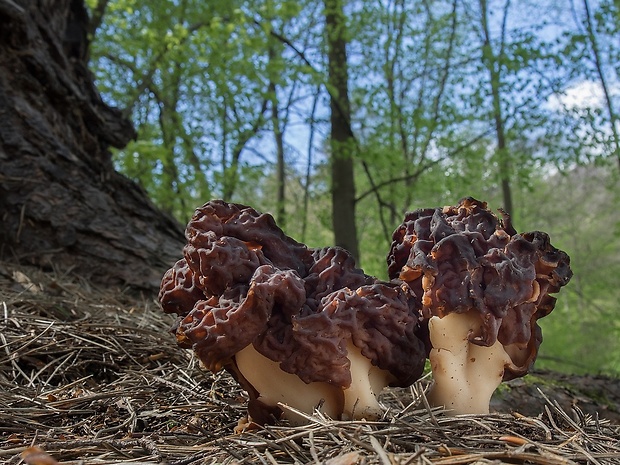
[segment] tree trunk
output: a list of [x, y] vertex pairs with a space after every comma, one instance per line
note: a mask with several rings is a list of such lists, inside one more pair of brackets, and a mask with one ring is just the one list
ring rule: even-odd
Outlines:
[[350, 123], [350, 105], [348, 93], [348, 72], [346, 46], [346, 26], [342, 0], [325, 0], [326, 35], [327, 39], [330, 99], [331, 145], [332, 211], [332, 221], [336, 245], [347, 249], [359, 261], [359, 256], [357, 232], [355, 220], [355, 190], [353, 156], [355, 142]]
[[[503, 29], [501, 35], [500, 53], [495, 54], [492, 47], [490, 30], [488, 22], [488, 7], [487, 0], [480, 0], [481, 16], [481, 22], [484, 35], [482, 49], [483, 62], [489, 73], [492, 100], [493, 116], [495, 127], [499, 168], [499, 175], [502, 189], [503, 209], [509, 213], [513, 213], [512, 190], [511, 184], [512, 172], [512, 165], [507, 146], [505, 127], [505, 121], [502, 113], [501, 94], [500, 88], [501, 84], [501, 72], [505, 34]], [[502, 24], [506, 25], [506, 16], [508, 13], [509, 2], [507, 2], [504, 11], [504, 19]]]
[[[277, 185], [275, 218], [278, 225], [284, 230], [286, 229], [286, 173], [284, 150], [284, 125], [282, 124], [279, 110], [278, 89], [276, 78], [272, 76], [269, 81], [268, 88], [271, 110], [271, 119], [273, 130], [274, 140], [276, 147], [276, 185]], [[276, 54], [273, 44], [270, 44], [268, 50], [269, 64], [273, 66]]]
[[0, 0], [0, 171], [0, 257], [5, 260], [14, 260], [57, 269], [71, 269], [85, 277], [106, 285], [127, 285], [150, 289], [157, 289], [162, 274], [180, 255], [183, 242], [182, 229], [179, 224], [156, 209], [139, 186], [114, 171], [109, 146], [122, 147], [135, 136], [131, 123], [123, 118], [119, 111], [104, 104], [95, 88], [88, 67], [88, 16], [82, 0], [59, 0], [52, 2], [17, 0]]
[[281, 124], [278, 107], [277, 88], [273, 80], [270, 84], [270, 88], [272, 111], [272, 120], [274, 135], [274, 141], [276, 146], [277, 172], [277, 177], [276, 182], [277, 186], [276, 203], [276, 220], [278, 224], [282, 229], [286, 229], [286, 222], [287, 218], [286, 213], [286, 166], [284, 154], [284, 136]]

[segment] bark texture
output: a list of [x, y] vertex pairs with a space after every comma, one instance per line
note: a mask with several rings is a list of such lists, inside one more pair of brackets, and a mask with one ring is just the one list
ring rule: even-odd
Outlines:
[[0, 0], [0, 257], [4, 260], [26, 262], [40, 266], [73, 270], [98, 283], [128, 285], [149, 289], [157, 288], [163, 272], [179, 257], [184, 240], [181, 226], [155, 208], [141, 188], [114, 170], [109, 147], [122, 147], [136, 135], [131, 123], [122, 117], [121, 112], [104, 104], [93, 83], [93, 77], [88, 69], [88, 19], [83, 0]]

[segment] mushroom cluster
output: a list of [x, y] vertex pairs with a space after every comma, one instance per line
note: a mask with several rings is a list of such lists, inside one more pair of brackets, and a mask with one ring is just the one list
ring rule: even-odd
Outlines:
[[568, 255], [550, 244], [548, 235], [539, 231], [517, 234], [506, 213], [501, 220], [489, 210], [486, 203], [466, 197], [455, 206], [418, 210], [407, 214], [403, 222], [394, 232], [392, 245], [387, 258], [389, 277], [407, 282], [414, 293], [421, 297], [423, 326], [428, 330], [428, 347], [434, 383], [429, 395], [430, 404], [443, 406], [455, 413], [484, 413], [489, 411], [490, 398], [500, 382], [527, 374], [536, 358], [543, 336], [536, 321], [553, 311], [556, 299], [549, 294], [557, 293], [570, 279], [572, 274]]
[[[334, 418], [376, 418], [381, 412], [376, 396], [387, 385], [408, 386], [421, 376], [426, 356], [424, 342], [418, 338], [420, 305], [408, 285], [398, 280], [382, 282], [358, 270], [351, 255], [343, 249], [335, 247], [311, 249], [285, 235], [269, 214], [261, 214], [249, 207], [215, 200], [197, 209], [186, 230], [187, 243], [183, 250], [183, 257], [163, 277], [159, 298], [164, 311], [179, 315], [173, 329], [180, 347], [193, 349], [205, 367], [215, 372], [223, 368], [231, 373], [249, 394], [248, 412], [253, 422], [262, 424], [271, 422], [282, 415], [295, 423], [303, 420], [293, 410], [310, 413], [316, 408]], [[282, 411], [280, 403], [294, 408]]]
[[205, 367], [213, 371], [227, 369], [249, 394], [248, 413], [252, 421], [264, 425], [282, 416], [297, 424], [316, 409], [335, 419], [376, 418], [382, 413], [377, 398], [384, 386], [408, 386], [421, 376], [427, 356], [430, 360], [434, 383], [428, 395], [432, 405], [443, 406], [453, 413], [488, 413], [490, 397], [501, 381], [525, 375], [535, 361], [542, 338], [537, 320], [549, 314], [555, 306], [554, 294], [572, 277], [568, 255], [552, 246], [545, 232], [516, 233], [505, 213], [500, 219], [479, 200], [464, 198], [455, 206], [417, 210], [407, 214], [395, 232], [387, 259], [390, 282], [382, 282], [357, 268], [349, 252], [337, 247], [311, 249], [285, 235], [269, 214], [261, 214], [251, 207], [214, 200], [197, 209], [187, 227], [183, 257], [163, 276], [159, 297], [163, 311], [179, 315], [172, 330], [180, 346], [194, 351]]

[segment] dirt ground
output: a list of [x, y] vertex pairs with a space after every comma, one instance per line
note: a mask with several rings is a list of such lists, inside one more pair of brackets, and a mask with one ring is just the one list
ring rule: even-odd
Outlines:
[[237, 434], [232, 431], [245, 412], [246, 395], [226, 373], [210, 374], [201, 369], [190, 352], [179, 349], [167, 330], [173, 319], [161, 312], [152, 296], [136, 296], [119, 290], [99, 289], [72, 275], [0, 264], [0, 463], [37, 465], [72, 464], [207, 464], [226, 463], [351, 465], [356, 464], [538, 464], [543, 465], [620, 464], [620, 380], [598, 376], [579, 377], [541, 371], [503, 385], [494, 396], [491, 415], [451, 417], [437, 409], [427, 408], [423, 393], [429, 381], [424, 380], [407, 389], [388, 389], [381, 398], [386, 408], [384, 417], [378, 422], [345, 422], [314, 415], [305, 426], [278, 425]]
[[544, 411], [545, 402], [544, 395], [558, 403], [565, 411], [573, 411], [577, 414], [585, 414], [607, 419], [620, 425], [620, 379], [599, 375], [591, 375], [581, 376], [545, 371], [535, 371], [522, 379], [512, 380], [496, 392], [492, 401], [492, 407], [497, 411], [504, 412], [517, 411], [524, 415], [535, 416]]

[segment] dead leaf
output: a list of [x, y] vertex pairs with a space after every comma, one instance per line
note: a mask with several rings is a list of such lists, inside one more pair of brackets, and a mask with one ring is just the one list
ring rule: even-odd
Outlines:
[[15, 282], [19, 284], [27, 291], [37, 294], [41, 292], [42, 290], [41, 286], [34, 284], [30, 278], [27, 275], [20, 271], [15, 270], [12, 274], [12, 278]]
[[353, 465], [359, 462], [360, 456], [359, 452], [349, 452], [349, 453], [332, 458], [325, 462], [325, 465]]
[[23, 461], [28, 465], [59, 465], [59, 462], [52, 457], [40, 448], [36, 446], [32, 446], [23, 451], [21, 454]]

